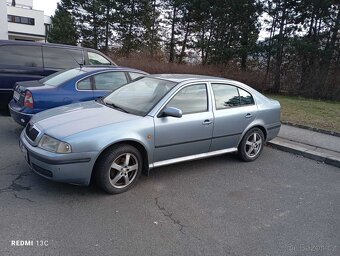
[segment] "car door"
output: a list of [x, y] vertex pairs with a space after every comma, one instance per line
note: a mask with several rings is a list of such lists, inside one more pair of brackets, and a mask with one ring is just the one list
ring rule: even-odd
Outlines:
[[181, 110], [183, 114], [181, 118], [169, 117], [154, 117], [155, 129], [155, 141], [154, 162], [155, 162], [208, 152], [211, 142], [213, 127], [213, 116], [209, 102], [209, 95], [206, 83], [199, 83], [186, 86], [176, 93], [174, 97], [169, 101], [165, 107], [175, 107]]
[[257, 108], [251, 94], [241, 88], [228, 84], [212, 83], [211, 86], [214, 96], [214, 106], [213, 110], [214, 116], [214, 122], [213, 137], [210, 151], [222, 150], [223, 149], [237, 147], [242, 134], [249, 124], [255, 119], [257, 112]]
[[94, 98], [98, 98], [106, 95], [121, 86], [127, 83], [128, 79], [124, 71], [108, 71], [110, 72], [105, 72], [97, 74], [93, 76], [93, 83], [94, 85], [93, 90]]

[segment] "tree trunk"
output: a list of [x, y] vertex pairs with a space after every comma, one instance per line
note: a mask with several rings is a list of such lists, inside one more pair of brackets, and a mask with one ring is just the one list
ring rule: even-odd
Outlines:
[[281, 68], [283, 57], [284, 37], [284, 27], [286, 19], [286, 9], [284, 5], [283, 9], [282, 14], [280, 21], [280, 25], [278, 39], [277, 49], [276, 60], [274, 78], [274, 84], [272, 90], [272, 92], [277, 93], [280, 91], [281, 85]]
[[106, 24], [105, 31], [105, 50], [108, 51], [109, 34], [109, 13], [110, 9], [108, 4], [106, 7], [106, 22], [105, 26]]
[[98, 49], [98, 38], [97, 19], [95, 9], [94, 3], [93, 5], [92, 17], [93, 19], [93, 36], [94, 34], [93, 47], [96, 49]]
[[174, 4], [173, 9], [172, 22], [171, 27], [171, 31], [170, 48], [170, 52], [169, 61], [170, 63], [174, 62], [175, 56], [175, 27], [177, 12], [177, 8]]
[[277, 17], [278, 16], [274, 15], [272, 25], [270, 31], [269, 41], [268, 50], [267, 60], [266, 67], [266, 71], [264, 81], [266, 82], [268, 77], [270, 68], [272, 53], [273, 40], [273, 36], [275, 32], [276, 22]]
[[321, 58], [320, 69], [319, 82], [314, 90], [314, 95], [315, 97], [320, 96], [320, 92], [322, 92], [328, 76], [329, 70], [335, 50], [336, 46], [337, 37], [339, 32], [340, 22], [340, 11], [338, 11], [336, 20], [334, 24], [334, 26], [332, 30], [332, 35], [329, 43], [326, 45], [322, 59]]
[[248, 31], [246, 31], [244, 36], [242, 38], [242, 44], [241, 61], [241, 69], [242, 71], [246, 71], [247, 63], [248, 51], [247, 47], [248, 49]]
[[183, 57], [184, 59], [185, 52], [187, 41], [187, 39], [189, 34], [190, 28], [190, 22], [187, 22], [186, 31], [185, 30], [185, 35], [184, 39], [182, 43], [182, 47], [181, 52], [179, 58], [179, 63], [181, 64], [183, 61]]
[[154, 49], [156, 44], [155, 41], [155, 31], [156, 15], [156, 0], [154, 0], [152, 3], [153, 7], [152, 5], [152, 13], [153, 11], [152, 16], [153, 14], [152, 23], [151, 39], [150, 42], [151, 40], [150, 53], [152, 59], [154, 57], [154, 53], [155, 49]]

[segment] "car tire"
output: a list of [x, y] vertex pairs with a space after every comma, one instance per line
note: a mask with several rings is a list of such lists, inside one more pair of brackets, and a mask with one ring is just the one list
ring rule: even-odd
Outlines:
[[256, 160], [260, 155], [263, 149], [264, 144], [265, 142], [264, 135], [261, 129], [257, 128], [252, 128], [244, 135], [238, 147], [238, 155], [240, 159], [246, 162], [248, 162]]
[[143, 162], [142, 157], [139, 151], [134, 147], [130, 145], [124, 144], [111, 147], [103, 153], [98, 160], [96, 164], [95, 171], [95, 177], [97, 185], [105, 191], [110, 194], [116, 194], [124, 192], [128, 190], [134, 186], [141, 175]]

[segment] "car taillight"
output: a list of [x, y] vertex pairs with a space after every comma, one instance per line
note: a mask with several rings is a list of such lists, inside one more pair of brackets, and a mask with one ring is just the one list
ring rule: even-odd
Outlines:
[[30, 91], [26, 91], [25, 94], [24, 102], [24, 106], [29, 108], [33, 108], [33, 104], [34, 102], [32, 93]]

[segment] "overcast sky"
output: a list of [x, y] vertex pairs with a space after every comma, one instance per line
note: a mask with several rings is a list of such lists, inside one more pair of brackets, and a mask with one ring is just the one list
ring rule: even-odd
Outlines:
[[59, 0], [33, 0], [33, 9], [39, 10], [43, 10], [45, 15], [52, 16], [50, 15], [54, 15], [55, 10], [57, 6], [57, 2], [61, 1]]

